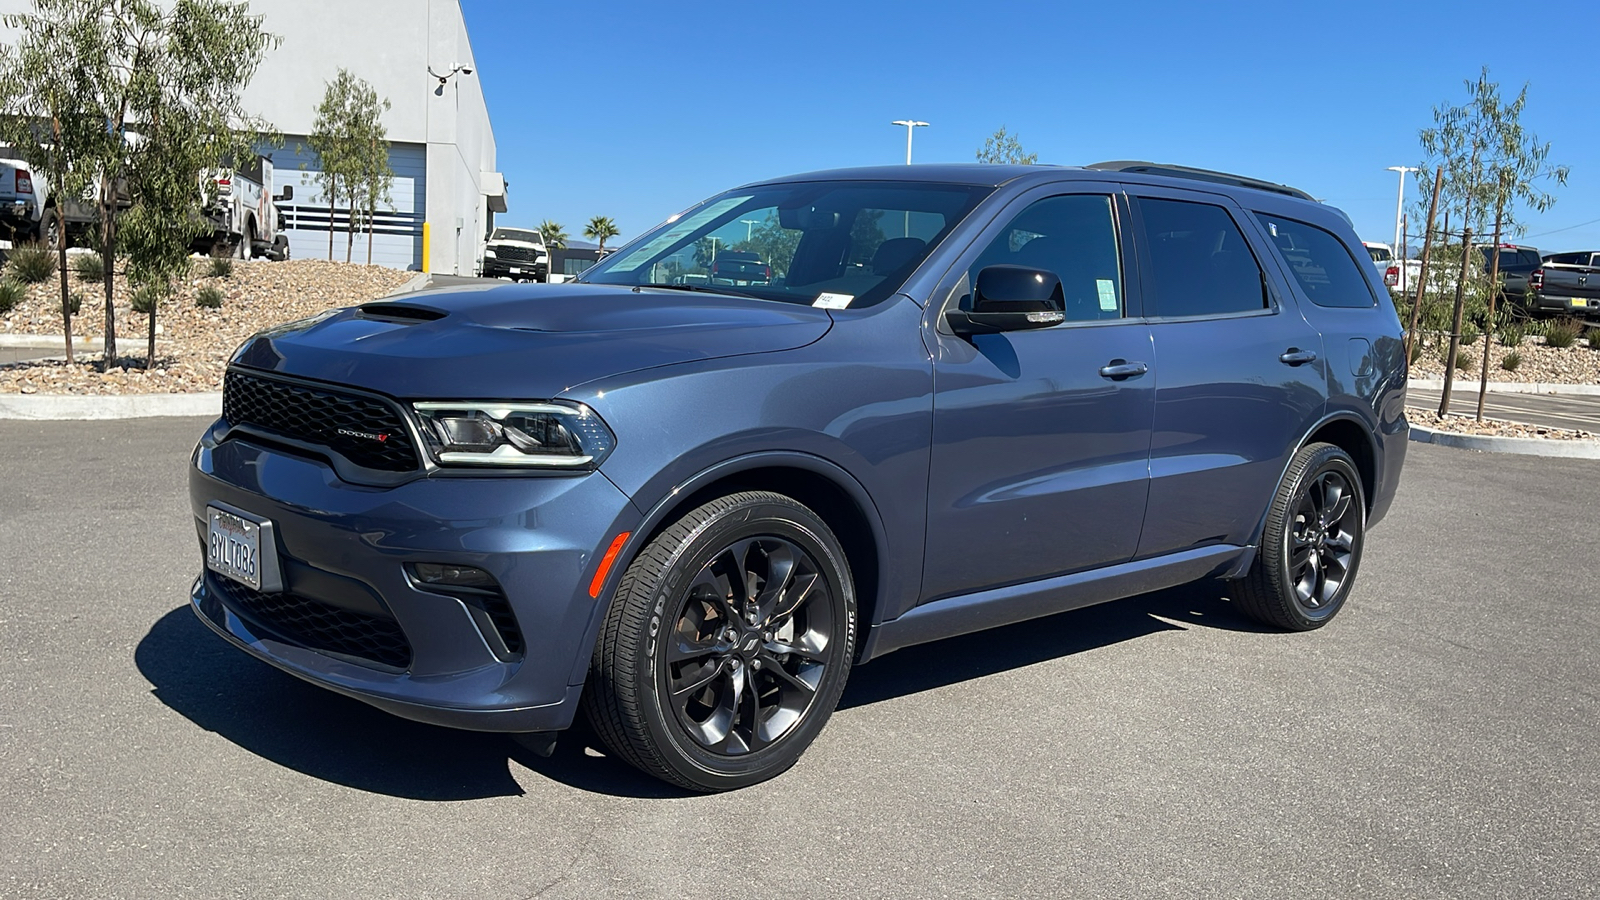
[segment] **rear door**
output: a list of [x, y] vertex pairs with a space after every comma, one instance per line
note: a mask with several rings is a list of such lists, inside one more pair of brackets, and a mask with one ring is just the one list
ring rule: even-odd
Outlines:
[[1245, 213], [1227, 197], [1203, 192], [1129, 186], [1137, 223], [1141, 281], [1154, 349], [1155, 398], [1150, 497], [1137, 555], [1147, 557], [1213, 544], [1247, 544], [1252, 540], [1290, 456], [1324, 409], [1326, 385], [1322, 338], [1261, 263], [1269, 252], [1243, 223]]

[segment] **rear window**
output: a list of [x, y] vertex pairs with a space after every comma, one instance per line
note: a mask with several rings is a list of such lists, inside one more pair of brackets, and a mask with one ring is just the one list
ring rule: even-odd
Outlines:
[[1140, 198], [1138, 202], [1149, 251], [1155, 314], [1162, 317], [1206, 316], [1259, 311], [1268, 307], [1264, 276], [1254, 255], [1228, 211], [1220, 206], [1191, 202]]
[[1287, 264], [1297, 284], [1308, 299], [1319, 306], [1345, 308], [1368, 308], [1376, 305], [1376, 298], [1356, 259], [1339, 238], [1324, 229], [1304, 223], [1258, 212], [1256, 216]]
[[1387, 262], [1393, 258], [1391, 251], [1383, 247], [1375, 247], [1369, 246], [1365, 248], [1373, 262]]
[[[1503, 270], [1512, 269], [1531, 269], [1536, 268], [1544, 262], [1537, 250], [1530, 248], [1501, 248], [1499, 258], [1499, 268]], [[1486, 267], [1492, 264], [1491, 247], [1480, 247], [1479, 249], [1485, 260]]]

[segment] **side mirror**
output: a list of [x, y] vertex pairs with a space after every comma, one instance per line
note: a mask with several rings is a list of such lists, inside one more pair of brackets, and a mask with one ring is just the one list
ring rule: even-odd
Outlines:
[[289, 201], [293, 199], [294, 193], [292, 185], [287, 185], [283, 187], [282, 192], [273, 198], [276, 201]]
[[954, 333], [961, 336], [1053, 327], [1064, 321], [1064, 296], [1059, 277], [1050, 271], [1015, 265], [992, 265], [979, 271], [974, 290], [971, 310], [952, 310], [946, 313], [946, 321]]

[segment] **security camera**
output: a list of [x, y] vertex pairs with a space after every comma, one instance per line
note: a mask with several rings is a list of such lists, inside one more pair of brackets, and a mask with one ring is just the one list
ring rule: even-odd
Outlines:
[[461, 67], [460, 72], [465, 75], [469, 75], [473, 74], [473, 69], [469, 67]]

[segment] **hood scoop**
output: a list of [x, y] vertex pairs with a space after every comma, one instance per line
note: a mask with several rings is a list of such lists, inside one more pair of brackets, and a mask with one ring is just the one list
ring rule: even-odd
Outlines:
[[443, 310], [392, 302], [373, 302], [358, 307], [358, 315], [364, 318], [400, 324], [413, 324], [421, 322], [434, 321], [444, 318], [449, 314]]

